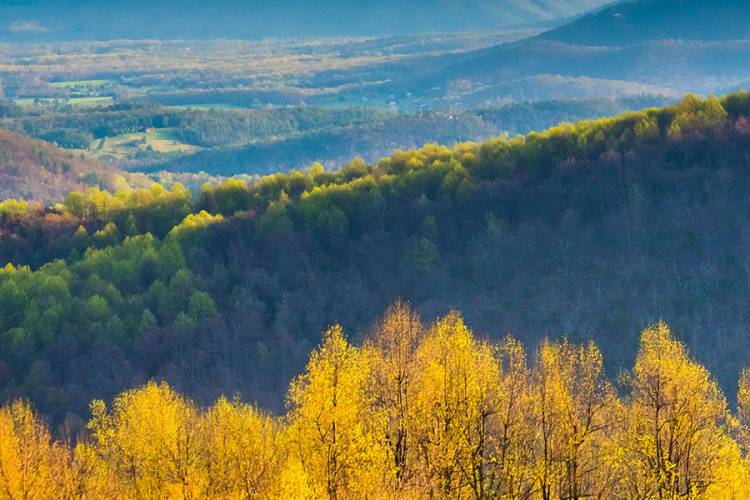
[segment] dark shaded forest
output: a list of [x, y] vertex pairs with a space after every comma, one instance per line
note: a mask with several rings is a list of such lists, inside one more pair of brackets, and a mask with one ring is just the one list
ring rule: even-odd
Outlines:
[[244, 183], [237, 180], [206, 187], [195, 197], [179, 186], [110, 194], [97, 190], [70, 194], [62, 204], [44, 209], [9, 199], [0, 206], [0, 256], [11, 263], [0, 274], [0, 381], [3, 398], [27, 397], [61, 429], [81, 427], [91, 398], [110, 399], [121, 391], [152, 379], [163, 380], [202, 404], [233, 393], [279, 411], [288, 382], [301, 371], [322, 330], [339, 321], [358, 343], [379, 313], [398, 296], [410, 301], [428, 321], [458, 308], [479, 337], [500, 338], [509, 333], [529, 344], [565, 335], [574, 343], [595, 339], [613, 376], [634, 362], [639, 331], [662, 318], [712, 372], [729, 395], [736, 393], [736, 375], [748, 362], [747, 310], [750, 303], [750, 227], [745, 221], [750, 208], [745, 192], [750, 164], [750, 93], [737, 93], [720, 99], [688, 97], [674, 106], [559, 127], [521, 137], [397, 152], [372, 165], [357, 159], [335, 173], [318, 166]]

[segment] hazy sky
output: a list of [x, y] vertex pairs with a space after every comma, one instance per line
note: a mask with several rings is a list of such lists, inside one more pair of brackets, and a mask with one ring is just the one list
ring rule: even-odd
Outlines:
[[19, 41], [73, 39], [140, 38], [215, 38], [308, 37], [346, 35], [370, 35], [501, 29], [516, 25], [542, 22], [578, 14], [604, 4], [606, 0], [289, 0], [69, 0], [3, 0], [0, 4], [0, 38]]

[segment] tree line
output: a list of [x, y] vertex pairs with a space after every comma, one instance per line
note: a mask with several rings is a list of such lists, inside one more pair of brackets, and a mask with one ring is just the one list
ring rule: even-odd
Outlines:
[[521, 342], [509, 336], [495, 343], [477, 337], [455, 311], [426, 326], [407, 304], [397, 301], [369, 331], [361, 346], [351, 344], [338, 324], [327, 330], [304, 370], [289, 386], [286, 413], [277, 417], [241, 400], [222, 397], [208, 408], [200, 407], [165, 384], [153, 382], [121, 393], [110, 406], [98, 399], [91, 403], [91, 418], [83, 435], [54, 439], [29, 404], [18, 400], [0, 409], [0, 489], [10, 498], [466, 498], [747, 498], [750, 483], [748, 455], [750, 439], [750, 369], [742, 372], [737, 411], [732, 413], [716, 382], [662, 322], [643, 330], [635, 365], [614, 384], [605, 377], [601, 352], [593, 341], [582, 344], [545, 340], [529, 355]]
[[59, 109], [40, 107], [24, 108], [11, 104], [3, 104], [0, 108], [0, 124], [5, 128], [53, 142], [64, 148], [88, 149], [92, 140], [144, 131], [150, 128], [174, 128], [179, 139], [187, 143], [205, 147], [212, 147], [246, 143], [278, 136], [287, 136], [306, 131], [357, 124], [364, 121], [380, 119], [391, 114], [363, 108], [350, 107], [335, 109], [295, 106], [273, 109], [182, 109], [148, 103], [124, 102], [90, 109], [72, 108]]

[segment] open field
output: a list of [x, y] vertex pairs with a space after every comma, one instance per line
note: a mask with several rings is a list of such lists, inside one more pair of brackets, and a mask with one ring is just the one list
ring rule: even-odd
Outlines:
[[194, 104], [172, 105], [166, 107], [179, 110], [215, 110], [238, 109], [242, 109], [242, 107], [237, 105], [226, 103], [198, 103]]
[[81, 97], [59, 98], [46, 98], [42, 97], [34, 98], [20, 98], [13, 101], [16, 104], [20, 106], [31, 106], [39, 104], [48, 105], [61, 105], [84, 106], [98, 105], [112, 102], [114, 98], [107, 96], [95, 96], [93, 97]]
[[192, 153], [203, 149], [196, 146], [181, 142], [173, 129], [166, 129], [153, 129], [148, 131], [144, 134], [146, 148], [150, 147], [155, 151], [162, 153], [170, 153], [174, 152], [185, 153]]
[[116, 83], [112, 80], [98, 79], [93, 80], [81, 80], [67, 81], [51, 82], [49, 85], [54, 88], [66, 88], [68, 89], [84, 87], [98, 87], [109, 84]]
[[167, 154], [191, 154], [204, 150], [202, 148], [179, 141], [175, 129], [166, 129], [150, 129], [145, 132], [137, 132], [94, 140], [87, 152], [98, 159], [112, 161], [119, 161], [139, 155], [146, 155], [150, 153]]

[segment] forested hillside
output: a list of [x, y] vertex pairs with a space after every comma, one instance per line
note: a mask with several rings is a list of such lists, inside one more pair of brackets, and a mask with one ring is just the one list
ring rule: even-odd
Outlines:
[[750, 448], [750, 368], [741, 373], [737, 412], [731, 412], [718, 385], [662, 322], [642, 331], [636, 362], [616, 386], [604, 376], [602, 354], [595, 342], [543, 341], [530, 358], [523, 343], [509, 336], [492, 343], [478, 338], [455, 311], [428, 326], [404, 303], [395, 303], [369, 332], [362, 347], [351, 344], [339, 325], [329, 328], [311, 355], [305, 371], [290, 384], [286, 415], [278, 418], [238, 399], [221, 398], [206, 409], [164, 384], [151, 383], [120, 393], [111, 405], [93, 400], [87, 432], [78, 436], [76, 446], [62, 439], [51, 440], [49, 429], [28, 404], [17, 402], [0, 408], [0, 488], [10, 498], [387, 498], [675, 498], [748, 499], [748, 452]]
[[[592, 99], [584, 100], [527, 102], [494, 108], [424, 112], [412, 114], [374, 114], [370, 120], [339, 127], [324, 127], [302, 133], [256, 141], [250, 145], [220, 148], [178, 157], [141, 169], [145, 171], [196, 172], [204, 171], [216, 175], [231, 175], [239, 172], [264, 175], [306, 166], [319, 161], [327, 167], [343, 165], [356, 155], [372, 163], [398, 149], [415, 148], [430, 143], [452, 144], [469, 140], [480, 140], [500, 134], [515, 135], [543, 129], [561, 122], [609, 115], [626, 110], [635, 110], [654, 103], [664, 104], [672, 101], [669, 97], [641, 96], [621, 99]], [[224, 116], [217, 113], [213, 118], [220, 121]]]
[[0, 199], [15, 197], [47, 203], [60, 200], [69, 192], [95, 186], [111, 190], [118, 188], [125, 188], [132, 182], [143, 185], [149, 183], [143, 178], [137, 178], [112, 167], [102, 165], [89, 158], [62, 150], [46, 142], [0, 129]]
[[118, 393], [152, 379], [164, 380], [202, 405], [233, 393], [279, 412], [288, 382], [301, 371], [322, 330], [339, 321], [358, 346], [372, 322], [397, 296], [410, 301], [428, 322], [457, 308], [480, 338], [513, 335], [532, 347], [545, 338], [567, 337], [573, 343], [597, 341], [611, 376], [634, 364], [640, 330], [663, 318], [732, 397], [738, 372], [750, 362], [748, 335], [750, 228], [746, 222], [750, 201], [745, 194], [750, 163], [750, 94], [740, 93], [720, 99], [687, 97], [678, 105], [559, 127], [517, 138], [397, 152], [373, 165], [357, 159], [335, 173], [317, 166], [246, 183], [235, 181], [206, 187], [195, 197], [178, 185], [167, 191], [159, 186], [112, 195], [98, 190], [70, 194], [61, 205], [41, 210], [10, 199], [0, 206], [0, 258], [9, 264], [0, 273], [0, 381], [3, 398], [27, 397], [58, 429], [81, 429], [92, 398], [111, 399]]

